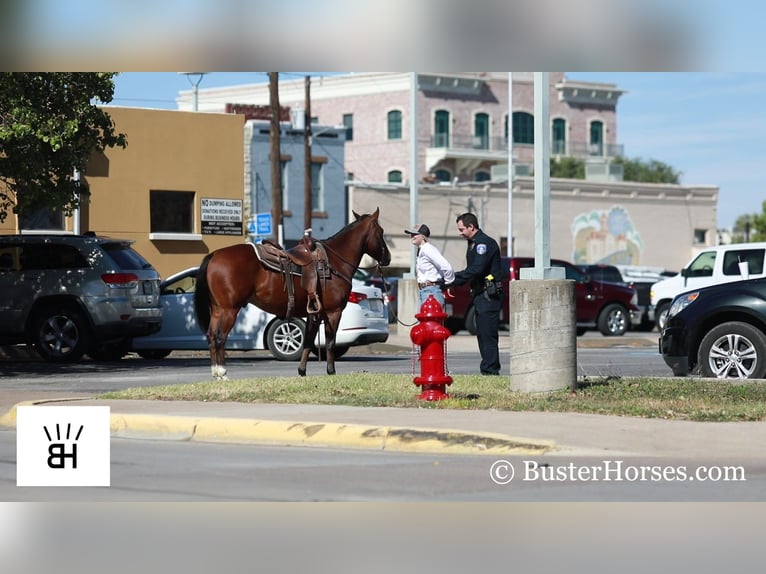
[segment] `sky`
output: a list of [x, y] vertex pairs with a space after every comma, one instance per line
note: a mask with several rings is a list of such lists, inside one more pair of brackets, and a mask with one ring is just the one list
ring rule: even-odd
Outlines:
[[[569, 79], [614, 84], [624, 92], [617, 103], [617, 139], [627, 158], [662, 161], [681, 174], [681, 183], [687, 185], [710, 185], [719, 187], [718, 228], [730, 230], [740, 215], [762, 212], [766, 194], [766, 171], [760, 168], [766, 158], [766, 116], [763, 112], [763, 103], [766, 99], [766, 73], [725, 72], [678, 73], [630, 72], [566, 72]], [[174, 72], [125, 72], [116, 77], [113, 105], [175, 109], [178, 93], [193, 88], [188, 77]], [[199, 85], [200, 89], [214, 87], [267, 82], [266, 73], [246, 72], [211, 72], [204, 76]], [[297, 79], [310, 72], [280, 73], [280, 78]]]

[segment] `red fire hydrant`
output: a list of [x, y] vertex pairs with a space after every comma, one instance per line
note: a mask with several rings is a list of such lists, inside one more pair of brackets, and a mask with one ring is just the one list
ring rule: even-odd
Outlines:
[[420, 312], [414, 316], [421, 322], [411, 329], [410, 336], [413, 343], [420, 346], [421, 376], [414, 378], [413, 383], [422, 387], [422, 391], [418, 398], [422, 400], [434, 401], [450, 398], [446, 391], [446, 385], [452, 384], [452, 378], [446, 374], [445, 363], [445, 341], [452, 334], [442, 323], [447, 316], [439, 302], [431, 295], [426, 300], [421, 307]]

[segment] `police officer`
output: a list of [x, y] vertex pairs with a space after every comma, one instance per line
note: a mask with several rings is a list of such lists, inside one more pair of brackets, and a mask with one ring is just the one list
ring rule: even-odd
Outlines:
[[456, 218], [457, 230], [468, 242], [466, 257], [466, 268], [455, 273], [454, 285], [470, 284], [476, 318], [477, 337], [481, 358], [480, 370], [482, 375], [500, 375], [500, 366], [498, 346], [500, 313], [502, 304], [502, 285], [500, 281], [502, 274], [500, 251], [498, 243], [479, 228], [477, 217], [472, 213], [464, 213]]

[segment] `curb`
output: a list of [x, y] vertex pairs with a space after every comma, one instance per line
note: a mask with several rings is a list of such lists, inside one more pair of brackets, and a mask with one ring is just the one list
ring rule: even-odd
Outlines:
[[[110, 414], [111, 436], [124, 438], [270, 445], [348, 448], [400, 452], [447, 454], [491, 454], [540, 455], [556, 449], [556, 442], [515, 437], [494, 433], [477, 433], [451, 429], [419, 428], [334, 423], [284, 421], [230, 418], [195, 417], [166, 415], [160, 416], [137, 414]], [[0, 426], [16, 426], [16, 407], [80, 399], [51, 399], [38, 401], [26, 401], [16, 405], [0, 418]]]

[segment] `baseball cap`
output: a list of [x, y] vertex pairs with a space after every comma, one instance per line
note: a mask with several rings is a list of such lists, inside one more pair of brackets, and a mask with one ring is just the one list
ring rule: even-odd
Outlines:
[[411, 228], [403, 230], [404, 232], [410, 235], [416, 235], [420, 234], [426, 237], [430, 237], [430, 230], [427, 225], [423, 224], [419, 224]]

